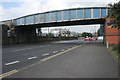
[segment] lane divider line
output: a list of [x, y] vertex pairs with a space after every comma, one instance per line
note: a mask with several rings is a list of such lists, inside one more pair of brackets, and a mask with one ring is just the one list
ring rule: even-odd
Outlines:
[[13, 50], [13, 52], [23, 51], [24, 50], [29, 50], [34, 48], [29, 48], [31, 47], [25, 49], [21, 49]]
[[59, 51], [55, 51], [52, 53], [57, 53]]
[[[13, 52], [21, 51], [30, 49], [34, 49], [32, 48], [28, 48], [24, 49], [21, 49], [13, 50]], [[41, 47], [45, 47], [43, 46], [38, 46]], [[51, 45], [47, 45], [45, 46], [49, 46]], [[35, 48], [35, 47], [34, 46], [34, 48]]]
[[45, 53], [47, 54], [42, 54], [42, 56], [47, 56], [51, 54], [49, 53]]
[[63, 51], [65, 51], [65, 49], [60, 50]]
[[29, 60], [37, 58], [37, 56], [32, 57], [28, 58]]
[[47, 45], [45, 46], [49, 46], [51, 45]]
[[[63, 48], [64, 52], [61, 52], [50, 56], [46, 58], [40, 60], [40, 62], [35, 63], [27, 67], [21, 69], [18, 71], [22, 71], [34, 66], [38, 64], [42, 64], [41, 63], [46, 61], [52, 58], [60, 55], [64, 53], [69, 52], [67, 51], [64, 49]], [[67, 49], [70, 51], [72, 49]], [[80, 46], [82, 46], [81, 44]]]
[[5, 64], [6, 66], [14, 64], [19, 63], [19, 61], [15, 61], [13, 62], [7, 63]]
[[76, 46], [78, 45], [73, 45]]
[[56, 54], [43, 59], [41, 59], [41, 62], [44, 62], [55, 57], [63, 54], [74, 49], [79, 47], [83, 45], [79, 45], [74, 47], [73, 47], [62, 52]]
[[21, 51], [26, 50], [28, 49], [19, 49], [17, 50], [13, 50], [13, 52]]
[[31, 48], [26, 48], [29, 49], [33, 49]]
[[14, 69], [14, 70], [7, 72], [3, 74], [0, 74], [0, 77], [1, 79], [5, 77], [18, 72], [18, 70]]

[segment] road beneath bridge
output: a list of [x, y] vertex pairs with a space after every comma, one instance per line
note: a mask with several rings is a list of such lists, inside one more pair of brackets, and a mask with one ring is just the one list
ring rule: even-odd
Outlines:
[[118, 65], [117, 63], [111, 55], [109, 51], [107, 49], [102, 43], [98, 41], [92, 42], [86, 42], [82, 40], [72, 40], [68, 41], [58, 41], [49, 43], [37, 44], [22, 45], [9, 47], [3, 48], [3, 73], [9, 73], [7, 72], [12, 71], [7, 75], [5, 76], [8, 78], [117, 78], [118, 76]]

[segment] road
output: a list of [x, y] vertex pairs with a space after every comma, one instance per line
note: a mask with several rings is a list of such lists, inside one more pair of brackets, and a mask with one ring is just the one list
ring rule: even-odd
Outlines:
[[72, 47], [76, 45], [82, 44], [82, 42], [78, 42], [78, 41], [73, 40], [71, 41], [64, 41], [56, 42], [48, 43], [40, 44], [42, 43], [34, 44], [18, 45], [16, 46], [3, 48], [2, 60], [3, 68], [3, 73], [7, 72], [14, 69], [18, 69], [23, 67], [28, 66], [35, 62], [39, 61], [41, 59], [46, 57], [57, 53], [63, 51]]
[[101, 44], [99, 43], [101, 42], [86, 42], [79, 40], [73, 40], [69, 41], [63, 41], [40, 44], [34, 44], [10, 47], [11, 48], [3, 48], [3, 73], [9, 72], [9, 71], [13, 70], [17, 70], [16, 73], [15, 73], [6, 77], [15, 78], [117, 78], [118, 72], [117, 73], [118, 69], [117, 64], [106, 48], [106, 47]]

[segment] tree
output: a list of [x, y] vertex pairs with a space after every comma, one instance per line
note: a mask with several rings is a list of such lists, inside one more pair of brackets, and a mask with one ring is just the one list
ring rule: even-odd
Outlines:
[[100, 27], [97, 32], [97, 36], [101, 36], [100, 33]]
[[[112, 4], [114, 5], [110, 4], [109, 3], [110, 9], [110, 10], [108, 14], [108, 18], [109, 17], [117, 19], [115, 21], [115, 25], [113, 27], [120, 29], [120, 1], [117, 3]], [[120, 44], [118, 44], [118, 49], [120, 49]], [[120, 54], [120, 50], [118, 50], [119, 52]]]
[[92, 34], [87, 32], [84, 32], [80, 35], [83, 37], [87, 37], [85, 36], [92, 37]]
[[54, 34], [53, 33], [49, 33], [48, 36], [50, 37], [54, 37]]
[[117, 3], [112, 4], [114, 5], [110, 4], [109, 3], [110, 9], [108, 15], [108, 17], [115, 18], [116, 18], [115, 23], [115, 25], [113, 27], [120, 29], [120, 1]]

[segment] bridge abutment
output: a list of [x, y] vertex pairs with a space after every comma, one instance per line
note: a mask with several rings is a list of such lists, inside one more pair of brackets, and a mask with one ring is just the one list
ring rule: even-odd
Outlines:
[[16, 38], [15, 42], [18, 43], [30, 43], [38, 41], [37, 40], [36, 28], [32, 27], [15, 27], [15, 40]]
[[9, 41], [9, 39], [7, 35], [7, 26], [6, 25], [2, 25], [2, 45], [8, 45], [9, 43], [8, 39]]

